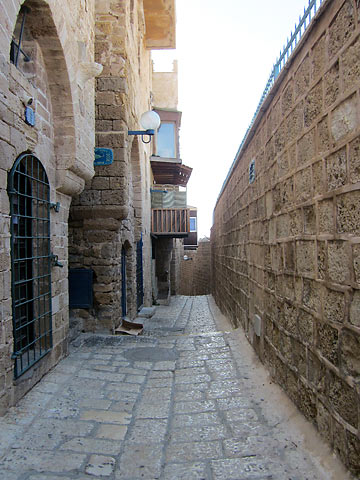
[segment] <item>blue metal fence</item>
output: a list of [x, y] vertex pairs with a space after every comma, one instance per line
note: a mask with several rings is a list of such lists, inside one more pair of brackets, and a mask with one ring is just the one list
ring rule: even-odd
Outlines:
[[230, 168], [219, 195], [220, 197], [231, 174], [239, 155], [258, 114], [266, 98], [273, 86], [276, 79], [287, 62], [293, 51], [307, 29], [312, 19], [321, 5], [326, 0], [309, 0], [308, 7], [304, 7], [304, 11], [303, 16], [299, 16], [299, 23], [295, 25], [294, 32], [291, 32], [290, 36], [280, 53], [279, 57], [273, 66], [264, 90], [250, 124], [245, 134], [232, 164]]

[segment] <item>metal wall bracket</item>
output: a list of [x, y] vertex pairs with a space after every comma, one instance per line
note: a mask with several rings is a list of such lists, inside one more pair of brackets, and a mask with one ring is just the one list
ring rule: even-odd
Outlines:
[[63, 268], [64, 265], [59, 262], [58, 259], [58, 255], [52, 254], [50, 255], [51, 261], [53, 266], [57, 266], [58, 267]]
[[60, 202], [55, 202], [57, 203], [50, 203], [50, 208], [56, 210], [54, 211], [58, 213], [60, 210]]

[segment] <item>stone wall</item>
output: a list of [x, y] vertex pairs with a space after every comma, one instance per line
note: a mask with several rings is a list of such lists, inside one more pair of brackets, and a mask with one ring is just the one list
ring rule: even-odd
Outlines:
[[[68, 307], [67, 280], [68, 254], [67, 250], [68, 218], [71, 196], [80, 192], [93, 173], [92, 155], [94, 144], [94, 81], [81, 81], [81, 70], [83, 63], [89, 64], [93, 63], [94, 5], [93, 0], [84, 1], [42, 0], [35, 1], [3, 0], [0, 7], [0, 180], [0, 386], [0, 414], [13, 404], [67, 353]], [[53, 347], [50, 353], [14, 382], [14, 361], [10, 358], [13, 351], [13, 330], [11, 284], [10, 233], [10, 208], [7, 190], [7, 176], [17, 158], [24, 152], [31, 153], [39, 159], [46, 171], [50, 186], [50, 202], [60, 202], [60, 212], [51, 211], [51, 251], [57, 255], [64, 268], [53, 267], [51, 271]], [[22, 18], [20, 8], [23, 4], [31, 9], [26, 18], [22, 48], [30, 57], [30, 62], [24, 62], [24, 57], [20, 54], [17, 68], [10, 60], [10, 47], [13, 34], [17, 39]], [[24, 112], [30, 98], [36, 116], [34, 127], [25, 123]]]
[[200, 241], [197, 250], [185, 250], [184, 252], [187, 259], [182, 259], [181, 266], [181, 271], [180, 294], [193, 296], [194, 295], [207, 295], [211, 293], [211, 246], [210, 241]]
[[95, 176], [87, 182], [84, 192], [73, 200], [70, 217], [70, 258], [72, 267], [91, 268], [94, 272], [94, 309], [76, 313], [83, 319], [83, 330], [112, 330], [121, 322], [121, 284], [122, 280], [120, 260], [122, 248], [126, 248], [127, 276], [126, 280], [127, 314], [132, 319], [137, 314], [136, 295], [136, 242], [142, 237], [144, 245], [143, 254], [145, 305], [152, 305], [151, 276], [150, 206], [150, 165], [149, 158], [151, 144], [146, 145], [137, 137], [128, 136], [127, 130], [140, 130], [139, 119], [142, 113], [150, 109], [151, 70], [150, 51], [146, 49], [144, 12], [140, 1], [112, 2], [108, 0], [96, 2], [96, 22], [95, 59], [105, 67], [96, 82], [96, 146], [113, 149], [114, 160], [111, 165], [95, 167]]
[[[360, 352], [360, 131], [359, 105], [360, 83], [360, 45], [359, 2], [351, 0], [326, 0], [286, 67], [278, 78], [241, 151], [216, 205], [212, 232], [213, 292], [217, 303], [236, 325], [242, 326], [254, 348], [273, 376], [308, 419], [313, 422], [352, 472], [360, 474], [359, 398]], [[249, 184], [249, 164], [255, 160], [255, 182]]]

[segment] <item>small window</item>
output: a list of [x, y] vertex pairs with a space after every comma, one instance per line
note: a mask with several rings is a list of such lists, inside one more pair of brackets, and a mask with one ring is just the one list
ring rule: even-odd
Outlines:
[[176, 158], [175, 137], [175, 123], [170, 123], [162, 122], [157, 134], [157, 155], [161, 157], [168, 158]]
[[190, 232], [196, 232], [197, 230], [197, 218], [195, 217], [190, 217]]

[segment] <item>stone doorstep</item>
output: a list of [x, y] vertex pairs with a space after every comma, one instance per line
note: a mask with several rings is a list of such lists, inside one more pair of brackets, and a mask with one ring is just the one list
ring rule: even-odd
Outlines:
[[150, 318], [155, 314], [156, 308], [157, 307], [143, 307], [138, 313], [137, 317], [144, 318]]

